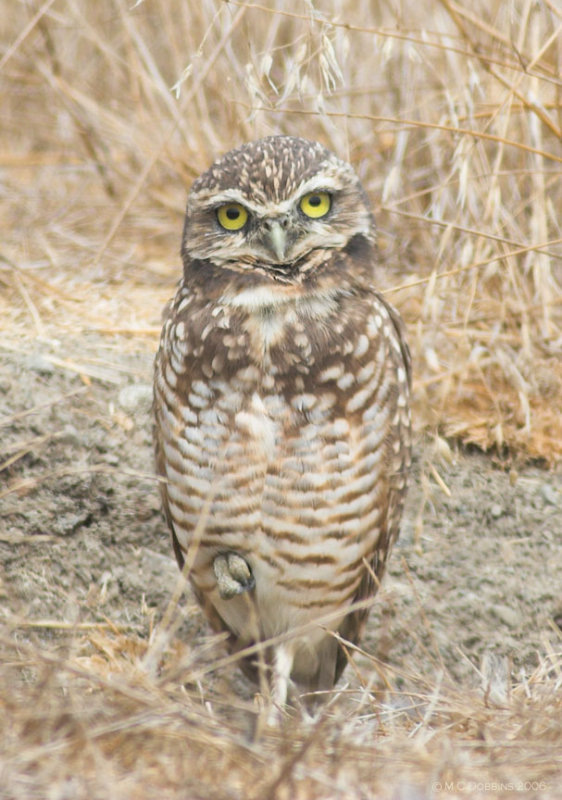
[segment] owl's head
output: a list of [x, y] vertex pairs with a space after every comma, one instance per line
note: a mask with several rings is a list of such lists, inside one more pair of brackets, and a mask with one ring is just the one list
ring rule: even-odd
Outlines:
[[260, 281], [278, 281], [289, 283], [300, 280], [337, 251], [342, 250], [358, 237], [370, 245], [374, 240], [374, 225], [367, 197], [353, 168], [318, 143], [290, 136], [271, 136], [242, 146], [227, 153], [194, 182], [189, 196], [182, 246], [184, 265], [207, 264], [216, 279], [217, 269], [259, 277]]

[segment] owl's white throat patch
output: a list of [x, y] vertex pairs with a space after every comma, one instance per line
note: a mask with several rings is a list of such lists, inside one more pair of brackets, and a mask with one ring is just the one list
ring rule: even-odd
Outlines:
[[285, 312], [290, 308], [303, 311], [312, 316], [323, 316], [334, 309], [336, 298], [343, 293], [340, 289], [330, 289], [301, 293], [293, 287], [288, 287], [276, 285], [266, 285], [244, 289], [234, 294], [225, 294], [218, 300], [221, 304], [231, 307], [243, 309], [250, 313], [270, 316], [280, 311]]
[[220, 302], [231, 307], [241, 308], [250, 312], [257, 312], [261, 311], [266, 307], [274, 308], [292, 302], [296, 299], [293, 295], [287, 295], [286, 290], [282, 287], [265, 285], [245, 289], [234, 294], [228, 294], [221, 297]]
[[285, 332], [286, 326], [298, 322], [299, 318], [322, 319], [337, 309], [337, 297], [343, 293], [340, 289], [327, 289], [301, 294], [283, 287], [273, 286], [262, 286], [245, 289], [233, 295], [224, 295], [220, 300], [224, 305], [244, 310], [248, 313], [247, 327], [254, 345], [259, 352], [266, 351], [281, 340]]

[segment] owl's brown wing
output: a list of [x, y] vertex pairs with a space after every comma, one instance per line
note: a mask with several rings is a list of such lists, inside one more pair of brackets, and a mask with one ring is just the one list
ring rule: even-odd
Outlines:
[[[387, 558], [399, 534], [399, 528], [407, 487], [407, 478], [411, 464], [411, 428], [408, 403], [399, 415], [389, 437], [392, 441], [400, 443], [397, 452], [393, 452], [389, 460], [387, 477], [388, 485], [386, 523], [381, 531], [377, 549], [370, 564], [365, 564], [363, 576], [353, 602], [359, 604], [374, 597], [377, 592], [385, 570]], [[399, 314], [379, 293], [375, 292], [377, 300], [385, 307], [393, 326], [393, 330], [399, 349], [389, 348], [389, 354], [394, 354], [394, 368], [403, 367], [406, 372], [408, 389], [411, 387], [411, 376], [412, 366], [410, 350], [405, 338], [405, 326]], [[356, 644], [361, 640], [364, 628], [369, 614], [370, 603], [351, 612], [345, 617], [338, 630], [339, 635], [346, 641]], [[342, 647], [338, 647], [335, 653], [335, 667], [334, 684], [339, 679], [347, 663], [348, 656]]]
[[383, 298], [379, 293], [375, 293], [380, 301], [386, 308], [394, 328], [400, 347], [404, 366], [406, 370], [408, 385], [411, 389], [412, 371], [412, 364], [411, 353], [406, 338], [406, 330], [405, 325], [398, 311]]
[[[159, 487], [162, 507], [166, 521], [172, 537], [172, 542], [175, 556], [180, 570], [183, 569], [185, 561], [184, 555], [175, 532], [173, 519], [170, 510], [168, 496], [165, 460], [161, 429], [160, 425], [153, 425], [153, 437], [155, 452], [155, 460], [156, 472], [160, 477]], [[154, 403], [153, 416], [158, 414]]]
[[[155, 381], [152, 410], [153, 426], [152, 430], [155, 455], [156, 474], [160, 477], [159, 485], [162, 507], [168, 527], [171, 532], [174, 552], [179, 568], [183, 569], [184, 557], [174, 530], [173, 521], [169, 505], [167, 484], [166, 461], [164, 450], [162, 427], [158, 422], [160, 399], [157, 392], [157, 385]], [[163, 326], [159, 348], [155, 360], [155, 369], [166, 360], [166, 334], [175, 314], [176, 298], [172, 298], [165, 304], [161, 315]]]

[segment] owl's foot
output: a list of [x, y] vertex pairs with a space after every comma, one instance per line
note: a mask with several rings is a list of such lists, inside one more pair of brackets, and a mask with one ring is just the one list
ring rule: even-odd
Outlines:
[[219, 554], [214, 560], [213, 567], [217, 581], [217, 585], [219, 593], [222, 599], [230, 599], [235, 596], [241, 594], [254, 588], [255, 584], [255, 580], [249, 565], [243, 557], [234, 552]]

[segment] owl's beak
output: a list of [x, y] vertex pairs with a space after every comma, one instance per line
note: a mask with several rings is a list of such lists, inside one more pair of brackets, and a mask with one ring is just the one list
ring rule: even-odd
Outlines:
[[264, 237], [264, 241], [269, 250], [271, 250], [279, 262], [284, 262], [287, 249], [287, 231], [283, 223], [277, 220], [272, 220], [267, 222], [266, 234]]

